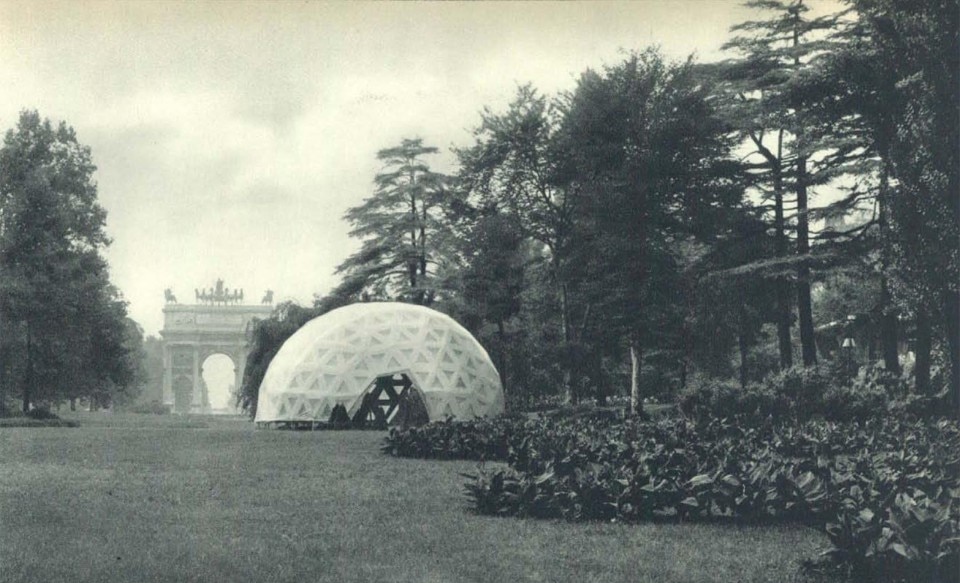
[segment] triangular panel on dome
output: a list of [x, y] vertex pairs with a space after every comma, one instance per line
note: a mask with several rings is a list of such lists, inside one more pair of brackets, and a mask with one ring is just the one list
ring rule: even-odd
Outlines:
[[313, 351], [308, 351], [304, 358], [304, 364], [313, 364], [322, 360], [326, 355], [326, 350], [324, 349]]
[[391, 356], [387, 364], [386, 369], [388, 371], [399, 370], [405, 366], [394, 356]]
[[330, 405], [329, 401], [325, 400], [324, 399], [322, 407], [317, 408], [316, 420], [324, 420], [329, 418], [332, 412], [333, 407]]
[[354, 372], [367, 371], [371, 368], [370, 367], [368, 361], [366, 357], [361, 356], [357, 360], [353, 365], [352, 369]]
[[322, 380], [320, 387], [321, 391], [322, 389], [332, 387], [336, 381], [340, 378], [340, 375], [329, 373], [324, 373], [318, 377]]

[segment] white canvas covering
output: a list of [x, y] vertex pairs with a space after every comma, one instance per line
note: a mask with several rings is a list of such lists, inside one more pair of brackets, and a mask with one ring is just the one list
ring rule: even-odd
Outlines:
[[485, 350], [470, 333], [448, 316], [425, 307], [400, 303], [376, 302], [355, 304], [337, 309], [311, 320], [286, 341], [272, 361], [260, 386], [256, 422], [291, 421], [327, 421], [334, 406], [342, 403], [351, 415], [359, 408], [363, 394], [377, 377], [404, 372], [423, 393], [430, 420], [441, 420], [451, 416], [461, 419], [498, 415], [504, 411], [503, 392], [498, 373]]

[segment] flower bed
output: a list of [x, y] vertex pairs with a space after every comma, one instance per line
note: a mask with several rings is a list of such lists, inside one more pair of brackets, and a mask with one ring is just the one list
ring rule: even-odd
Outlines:
[[627, 421], [599, 423], [592, 419], [496, 419], [464, 423], [444, 422], [405, 432], [392, 431], [383, 450], [397, 456], [508, 461], [508, 467], [491, 469], [480, 466], [476, 474], [467, 477], [466, 491], [475, 511], [489, 515], [617, 521], [676, 520], [689, 521], [726, 520], [751, 523], [779, 521], [801, 522], [823, 530], [834, 545], [825, 558], [864, 579], [957, 581], [960, 565], [960, 429], [955, 422], [881, 420], [841, 423], [814, 421], [792, 425], [745, 426], [727, 420], [698, 424], [680, 418], [649, 423]]

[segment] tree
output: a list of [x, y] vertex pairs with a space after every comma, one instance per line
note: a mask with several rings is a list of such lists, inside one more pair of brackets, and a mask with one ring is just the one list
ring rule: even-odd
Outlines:
[[679, 249], [696, 241], [710, 242], [725, 219], [725, 212], [739, 203], [743, 190], [738, 178], [741, 169], [729, 156], [732, 140], [710, 101], [710, 85], [697, 75], [692, 62], [674, 65], [666, 63], [658, 52], [650, 50], [631, 55], [627, 60], [600, 73], [588, 71], [582, 75], [567, 108], [563, 127], [579, 188], [588, 194], [590, 227], [598, 246], [592, 259], [601, 269], [597, 275], [607, 293], [604, 326], [617, 328], [627, 340], [632, 363], [631, 400], [635, 412], [642, 409], [638, 381], [645, 336], [661, 327], [650, 325], [671, 312], [676, 303], [675, 277], [680, 259]]
[[[810, 189], [830, 181], [855, 149], [853, 145], [834, 143], [827, 145], [811, 138], [811, 117], [808, 107], [808, 98], [801, 89], [821, 53], [832, 48], [826, 37], [841, 15], [834, 14], [813, 18], [807, 16], [809, 9], [802, 0], [750, 0], [746, 5], [770, 15], [766, 19], [748, 21], [733, 27], [740, 34], [726, 44], [724, 48], [738, 50], [743, 56], [741, 60], [728, 64], [723, 75], [728, 82], [729, 118], [737, 123], [752, 150], [749, 158], [765, 193], [773, 199], [773, 222], [777, 257], [787, 259], [788, 218], [785, 194], [788, 187], [793, 190], [795, 209], [792, 222], [795, 234], [795, 260], [768, 265], [779, 270], [788, 265], [795, 269], [795, 286], [802, 359], [806, 367], [817, 362], [811, 294], [811, 243], [810, 224], [813, 213], [809, 205]], [[782, 369], [792, 365], [789, 328], [790, 321], [786, 293], [786, 281], [781, 275], [778, 294], [778, 333]]]
[[483, 323], [489, 323], [496, 327], [496, 359], [505, 393], [509, 394], [508, 348], [507, 323], [519, 314], [521, 306], [520, 301], [524, 286], [524, 273], [526, 258], [520, 226], [515, 217], [502, 213], [495, 207], [477, 209], [464, 205], [458, 205], [461, 209], [454, 229], [459, 235], [457, 246], [463, 259], [462, 265], [452, 274], [456, 281], [452, 286], [459, 292], [453, 295], [453, 300], [444, 304], [441, 308], [453, 312], [459, 321], [480, 338]]
[[[893, 271], [904, 290], [915, 298], [920, 309], [917, 328], [926, 328], [923, 322], [936, 315], [944, 322], [951, 373], [951, 394], [954, 411], [960, 410], [960, 195], [960, 110], [960, 7], [955, 0], [925, 0], [919, 3], [900, 0], [853, 0], [868, 40], [855, 48], [875, 59], [885, 74], [864, 80], [858, 89], [874, 97], [863, 101], [861, 113], [872, 116], [875, 141], [884, 148], [881, 152], [898, 187], [888, 190], [888, 235], [892, 239]], [[922, 371], [918, 361], [918, 386]]]
[[555, 288], [558, 301], [558, 326], [562, 347], [563, 389], [569, 401], [577, 401], [571, 366], [574, 336], [571, 299], [574, 292], [567, 276], [567, 266], [571, 256], [575, 220], [581, 201], [579, 186], [569, 175], [568, 155], [563, 151], [559, 137], [560, 111], [532, 87], [528, 85], [519, 88], [516, 96], [505, 112], [497, 114], [485, 108], [481, 114], [481, 122], [474, 132], [475, 144], [458, 152], [461, 186], [466, 193], [479, 199], [483, 205], [495, 206], [512, 215], [523, 230], [522, 235], [544, 246], [549, 276]]
[[740, 384], [745, 388], [748, 382], [762, 378], [764, 371], [751, 371], [748, 354], [760, 337], [763, 322], [776, 321], [777, 281], [757, 275], [751, 270], [742, 271], [738, 269], [770, 256], [776, 242], [767, 234], [767, 226], [756, 209], [744, 208], [732, 211], [735, 217], [691, 269], [696, 277], [693, 306], [688, 319], [693, 330], [691, 334], [699, 369], [715, 376], [723, 376], [729, 363], [729, 354], [735, 343], [739, 361], [738, 368]]
[[377, 158], [385, 164], [385, 170], [375, 177], [376, 192], [359, 206], [349, 209], [344, 217], [354, 226], [350, 236], [363, 238], [361, 249], [337, 267], [337, 272], [346, 275], [338, 293], [356, 297], [366, 294], [370, 296], [397, 299], [428, 306], [436, 299], [437, 291], [434, 280], [441, 250], [439, 235], [443, 230], [443, 208], [449, 193], [446, 176], [431, 171], [422, 157], [438, 152], [436, 148], [424, 146], [421, 139], [405, 139], [399, 146], [378, 151]]
[[[122, 329], [125, 307], [109, 284], [105, 263], [98, 253], [109, 242], [103, 230], [106, 214], [97, 202], [97, 188], [92, 176], [95, 170], [88, 147], [80, 145], [72, 128], [61, 122], [56, 128], [33, 110], [21, 113], [16, 129], [7, 132], [0, 153], [0, 327], [0, 335], [11, 337], [20, 349], [11, 351], [23, 358], [22, 366], [1, 367], [21, 371], [17, 381], [24, 411], [35, 401], [62, 399], [66, 386], [72, 383], [83, 384], [105, 371], [119, 376], [123, 350], [112, 350], [123, 334], [111, 334], [110, 327]], [[94, 342], [70, 342], [71, 332], [80, 330], [83, 325], [84, 338], [94, 337]], [[9, 385], [14, 383], [9, 375], [2, 380]]]

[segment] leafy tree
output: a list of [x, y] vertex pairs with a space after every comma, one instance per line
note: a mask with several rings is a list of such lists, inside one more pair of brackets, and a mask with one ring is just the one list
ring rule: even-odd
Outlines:
[[532, 87], [528, 85], [519, 88], [516, 96], [505, 112], [495, 113], [486, 108], [482, 113], [480, 125], [474, 131], [475, 145], [458, 151], [461, 168], [460, 179], [463, 190], [481, 201], [481, 205], [495, 206], [512, 215], [525, 236], [544, 247], [549, 276], [556, 291], [561, 349], [565, 356], [560, 359], [563, 375], [563, 389], [570, 401], [577, 400], [570, 364], [574, 345], [574, 331], [571, 281], [567, 276], [567, 267], [571, 257], [576, 218], [581, 201], [579, 185], [570, 179], [568, 159], [559, 136], [560, 111]]
[[737, 269], [770, 256], [775, 243], [767, 232], [767, 226], [755, 209], [741, 209], [738, 215], [691, 269], [696, 277], [691, 313], [686, 317], [690, 323], [694, 357], [700, 369], [715, 376], [723, 376], [730, 361], [729, 354], [735, 343], [739, 360], [738, 369], [740, 384], [744, 389], [749, 381], [761, 379], [766, 371], [750, 369], [750, 352], [762, 336], [762, 324], [776, 319], [777, 281], [757, 276], [752, 270], [742, 271]]
[[[859, 94], [867, 93], [873, 98], [862, 100], [861, 113], [872, 121], [873, 136], [897, 186], [888, 190], [888, 237], [892, 239], [892, 268], [903, 293], [916, 299], [912, 303], [918, 307], [918, 329], [928, 328], [927, 319], [937, 316], [944, 323], [951, 373], [951, 393], [955, 412], [960, 409], [960, 225], [960, 151], [960, 110], [960, 7], [955, 0], [925, 0], [917, 3], [898, 0], [853, 0], [864, 29], [866, 39], [846, 55], [851, 58], [870, 56], [882, 72], [859, 82]], [[920, 391], [926, 383], [918, 353], [917, 382]]]
[[710, 103], [710, 87], [696, 74], [692, 62], [676, 65], [666, 64], [660, 54], [653, 50], [631, 55], [627, 60], [600, 73], [589, 71], [583, 74], [570, 100], [564, 120], [564, 137], [568, 142], [579, 188], [589, 195], [588, 215], [597, 247], [592, 259], [601, 268], [596, 275], [606, 293], [604, 326], [617, 328], [627, 340], [633, 368], [631, 387], [633, 409], [641, 410], [638, 380], [644, 342], [676, 304], [675, 277], [680, 259], [678, 250], [695, 240], [711, 241], [726, 210], [739, 203], [743, 190], [738, 180], [739, 166], [728, 157], [731, 144], [727, 129]]
[[816, 74], [805, 81], [806, 89], [820, 90], [817, 115], [824, 135], [844, 131], [858, 140], [862, 152], [856, 186], [846, 200], [868, 196], [875, 210], [873, 219], [858, 228], [873, 245], [865, 260], [873, 265], [879, 279], [879, 301], [873, 317], [879, 330], [881, 351], [888, 370], [898, 371], [897, 337], [901, 319], [913, 316], [917, 363], [914, 369], [917, 391], [929, 392], [931, 353], [936, 320], [944, 323], [952, 369], [958, 359], [956, 303], [957, 227], [956, 167], [957, 101], [957, 2], [924, 2], [850, 1], [855, 11], [835, 36], [841, 40]]
[[144, 372], [146, 380], [141, 395], [141, 400], [145, 402], [161, 402], [163, 395], [163, 376], [164, 372], [162, 339], [152, 335], [145, 337], [142, 348], [143, 360], [141, 366]]
[[92, 392], [95, 382], [106, 380], [126, 387], [129, 371], [123, 347], [125, 306], [108, 280], [106, 264], [98, 252], [109, 242], [103, 230], [106, 214], [97, 202], [97, 188], [92, 176], [95, 170], [88, 147], [80, 145], [73, 130], [63, 122], [56, 127], [32, 110], [21, 113], [16, 129], [7, 132], [0, 153], [0, 314], [1, 336], [8, 336], [16, 346], [4, 354], [22, 357], [23, 363], [5, 363], [4, 370], [20, 372], [15, 381], [8, 373], [2, 381], [18, 385], [24, 411], [36, 402], [58, 400], [68, 395], [70, 385]]
[[509, 393], [508, 357], [509, 343], [507, 328], [510, 321], [519, 315], [524, 284], [524, 272], [527, 259], [521, 229], [514, 217], [501, 212], [495, 207], [476, 209], [467, 205], [458, 205], [459, 211], [453, 232], [458, 234], [457, 247], [463, 263], [451, 275], [456, 281], [450, 285], [457, 292], [447, 301], [437, 307], [452, 314], [461, 323], [484, 341], [483, 326], [489, 324], [495, 327], [496, 360], [505, 392]]
[[350, 235], [364, 239], [361, 248], [338, 267], [337, 272], [346, 275], [338, 293], [358, 297], [364, 294], [368, 296], [397, 299], [428, 306], [435, 300], [437, 292], [434, 280], [441, 247], [439, 234], [444, 230], [443, 219], [444, 204], [450, 195], [446, 176], [431, 171], [423, 157], [438, 152], [436, 148], [424, 146], [421, 139], [405, 139], [399, 146], [378, 151], [377, 158], [385, 164], [385, 170], [375, 177], [376, 192], [359, 206], [349, 209], [345, 217], [353, 227]]

